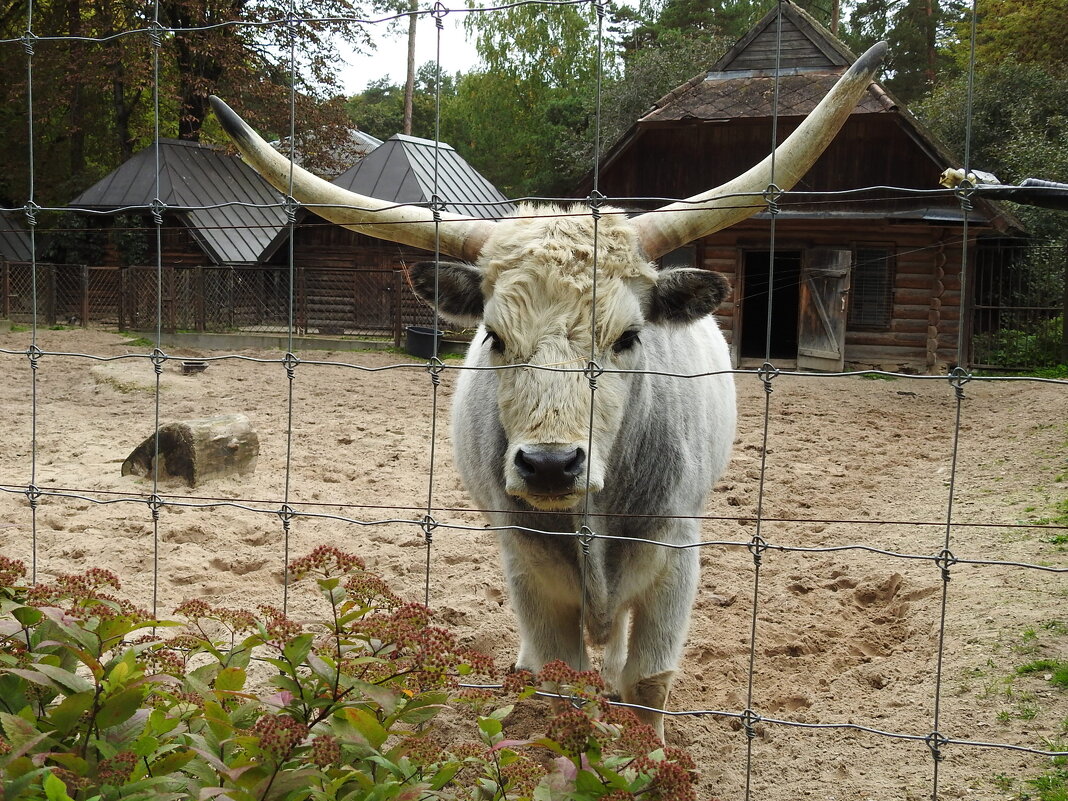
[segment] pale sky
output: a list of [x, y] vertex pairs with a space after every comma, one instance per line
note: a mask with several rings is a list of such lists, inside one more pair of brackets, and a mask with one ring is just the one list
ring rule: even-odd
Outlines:
[[[377, 50], [370, 55], [354, 54], [342, 43], [338, 49], [346, 63], [340, 74], [345, 95], [350, 95], [362, 92], [369, 82], [388, 75], [392, 83], [401, 84], [405, 81], [407, 65], [407, 23], [403, 22], [396, 33], [391, 33], [384, 25], [380, 26], [382, 34], [376, 38]], [[464, 13], [452, 12], [444, 16], [441, 34], [441, 62], [444, 75], [470, 71], [479, 61], [473, 42], [467, 43], [463, 26]], [[437, 60], [438, 32], [433, 18], [423, 14], [419, 19], [416, 38], [416, 67]]]

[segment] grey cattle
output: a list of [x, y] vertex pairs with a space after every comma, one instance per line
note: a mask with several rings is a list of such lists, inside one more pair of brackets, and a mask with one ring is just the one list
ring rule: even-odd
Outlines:
[[521, 625], [518, 666], [534, 670], [553, 659], [584, 666], [586, 641], [604, 646], [603, 673], [614, 689], [663, 735], [662, 711], [684, 642], [699, 574], [696, 548], [675, 547], [695, 544], [706, 495], [727, 464], [734, 431], [735, 405], [726, 344], [711, 315], [729, 291], [721, 277], [700, 269], [658, 271], [652, 262], [675, 248], [746, 218], [760, 207], [751, 200], [772, 185], [790, 189], [822, 154], [867, 87], [886, 47], [881, 42], [863, 55], [775, 153], [734, 180], [686, 200], [630, 218], [615, 209], [521, 207], [514, 217], [495, 222], [389, 203], [342, 190], [298, 168], [274, 151], [217, 98], [211, 99], [223, 125], [251, 165], [275, 185], [326, 218], [360, 232], [447, 254], [462, 262], [421, 265], [412, 270], [414, 286], [425, 297], [437, 296], [442, 315], [458, 324], [478, 326], [454, 402], [453, 430], [458, 464], [469, 493], [499, 531], [511, 602]]

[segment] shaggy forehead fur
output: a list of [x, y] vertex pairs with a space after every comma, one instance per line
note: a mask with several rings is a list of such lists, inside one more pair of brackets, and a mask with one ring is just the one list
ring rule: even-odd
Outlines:
[[598, 345], [604, 346], [641, 318], [641, 308], [656, 280], [656, 269], [639, 253], [637, 236], [624, 214], [607, 207], [596, 226], [587, 206], [579, 204], [570, 207], [522, 205], [515, 217], [501, 222], [481, 253], [479, 263], [483, 271], [483, 295], [493, 303], [487, 305], [487, 321], [510, 332], [523, 332], [531, 337], [531, 341], [512, 343], [531, 355], [546, 334], [587, 341], [592, 314], [594, 245], [596, 239]]
[[[595, 222], [587, 206], [578, 203], [569, 207], [522, 204], [515, 216], [501, 221], [480, 254], [479, 263], [485, 272], [484, 290], [489, 296], [502, 273], [515, 269], [530, 269], [553, 277], [583, 291], [591, 289], [595, 233]], [[636, 233], [625, 215], [617, 209], [605, 208], [596, 228], [598, 279], [620, 279], [652, 285], [657, 275], [651, 264], [640, 255]]]

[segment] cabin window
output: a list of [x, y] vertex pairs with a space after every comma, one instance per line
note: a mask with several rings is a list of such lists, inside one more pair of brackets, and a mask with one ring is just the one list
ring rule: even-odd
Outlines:
[[889, 248], [869, 247], [859, 247], [855, 250], [851, 282], [848, 324], [849, 328], [868, 329], [889, 329], [892, 317], [892, 297], [894, 252]]
[[696, 245], [691, 244], [679, 248], [668, 253], [663, 256], [660, 261], [660, 269], [664, 270], [680, 268], [691, 268], [697, 266], [696, 249]]

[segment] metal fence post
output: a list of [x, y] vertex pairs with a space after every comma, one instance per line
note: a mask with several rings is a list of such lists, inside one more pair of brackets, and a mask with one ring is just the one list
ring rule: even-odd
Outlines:
[[0, 281], [0, 317], [6, 318], [10, 318], [10, 291], [11, 287], [10, 280], [10, 265], [6, 260], [2, 264], [2, 281]]

